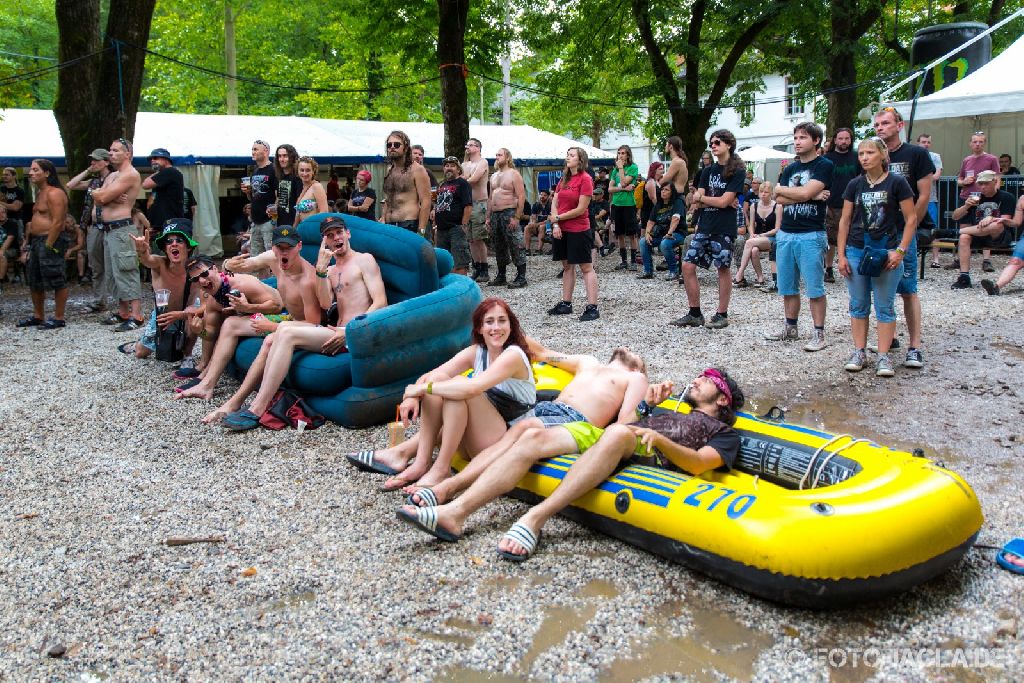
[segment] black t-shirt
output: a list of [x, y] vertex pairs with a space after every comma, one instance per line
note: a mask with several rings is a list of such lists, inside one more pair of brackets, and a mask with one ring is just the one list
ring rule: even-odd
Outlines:
[[472, 189], [468, 182], [462, 177], [456, 177], [450, 180], [443, 181], [438, 185], [435, 212], [436, 225], [440, 229], [449, 229], [463, 224], [462, 220], [465, 208], [472, 205]]
[[652, 209], [649, 219], [655, 222], [652, 231], [652, 238], [661, 238], [665, 236], [670, 228], [673, 216], [679, 215], [680, 220], [675, 231], [681, 234], [685, 234], [685, 218], [686, 212], [684, 199], [678, 196], [675, 200], [669, 204], [665, 204], [661, 201]]
[[20, 186], [16, 185], [13, 187], [0, 186], [0, 195], [2, 195], [6, 203], [12, 203], [16, 201], [21, 201], [23, 205], [19, 211], [8, 209], [8, 219], [13, 220], [23, 220], [25, 194], [23, 189]]
[[532, 211], [532, 215], [536, 216], [539, 221], [542, 222], [546, 221], [550, 215], [551, 207], [551, 202], [550, 199], [547, 203], [537, 202], [533, 204]]
[[[708, 446], [716, 450], [722, 459], [724, 468], [731, 470], [740, 449], [740, 436], [734, 429], [717, 419], [697, 410], [685, 414], [672, 412], [653, 415], [645, 418], [633, 424], [656, 431], [678, 445], [695, 450]], [[674, 463], [667, 462], [662, 465], [669, 469], [681, 471]]]
[[829, 188], [831, 194], [826, 206], [835, 209], [842, 209], [845, 190], [851, 180], [862, 173], [856, 152], [852, 148], [843, 154], [832, 150], [824, 155], [834, 164], [832, 184]]
[[350, 201], [356, 206], [362, 206], [365, 199], [373, 199], [374, 203], [367, 212], [350, 212], [354, 215], [365, 218], [369, 220], [376, 220], [376, 202], [377, 196], [375, 190], [368, 186], [365, 190], [360, 190], [353, 188]]
[[278, 213], [276, 221], [278, 225], [294, 225], [296, 216], [295, 206], [302, 191], [302, 181], [294, 174], [286, 174], [278, 179], [276, 201]]
[[150, 222], [155, 235], [160, 232], [167, 220], [184, 217], [184, 183], [182, 174], [176, 167], [169, 166], [152, 175], [151, 179], [154, 184], [153, 193], [153, 201], [147, 213]]
[[[1003, 190], [998, 190], [992, 198], [981, 195], [979, 204], [968, 211], [958, 223], [962, 226], [970, 226], [977, 225], [984, 218], [993, 217], [997, 218], [1006, 216], [1013, 217], [1016, 206], [1016, 198], [1011, 194]], [[992, 237], [998, 238], [999, 234]]]
[[843, 199], [854, 204], [848, 244], [860, 248], [864, 247], [865, 228], [874, 242], [885, 239], [885, 248], [892, 249], [899, 245], [904, 223], [899, 205], [902, 201], [913, 198], [912, 190], [905, 178], [890, 173], [885, 179], [873, 187], [869, 186], [866, 176], [859, 176], [848, 184], [844, 193]]
[[18, 238], [18, 223], [9, 218], [5, 223], [0, 224], [0, 248], [2, 248], [3, 243], [7, 237], [12, 237], [14, 238], [11, 244], [12, 249], [20, 246]]
[[[826, 202], [813, 200], [795, 204], [784, 205], [780, 230], [784, 232], [797, 233], [824, 231]], [[832, 185], [834, 166], [832, 162], [824, 157], [817, 157], [809, 162], [805, 163], [797, 159], [787, 164], [780, 177], [780, 184], [789, 187], [804, 187], [813, 180], [821, 181], [826, 189]]]
[[254, 224], [262, 224], [267, 222], [271, 219], [266, 212], [266, 208], [275, 202], [278, 184], [273, 165], [268, 163], [267, 165], [256, 169], [250, 179], [251, 194], [251, 219]]
[[588, 212], [591, 229], [596, 230], [597, 228], [597, 215], [602, 211], [606, 212], [604, 218], [607, 219], [609, 210], [609, 202], [606, 200], [593, 200], [593, 198], [588, 206]]
[[191, 189], [186, 187], [182, 189], [184, 193], [183, 200], [184, 217], [192, 219], [194, 215], [194, 208], [197, 206], [197, 202]]
[[[716, 162], [705, 169], [702, 173], [697, 187], [705, 189], [704, 196], [709, 197], [721, 197], [730, 191], [738, 196], [742, 192], [745, 178], [745, 172], [742, 167], [734, 170], [732, 174], [728, 179], [724, 177], [725, 168]], [[735, 237], [737, 233], [737, 218], [736, 209], [731, 206], [719, 208], [705, 206], [701, 210], [701, 214], [699, 218], [699, 232], [703, 234], [730, 236]]]
[[[890, 160], [889, 167], [889, 173], [904, 177], [910, 185], [915, 203], [919, 195], [917, 183], [921, 178], [935, 173], [935, 167], [928, 151], [922, 147], [909, 143], [904, 143], [895, 150], [889, 153]], [[934, 225], [930, 216], [927, 213], [920, 223], [920, 227], [933, 227]], [[902, 214], [900, 218], [902, 226]]]

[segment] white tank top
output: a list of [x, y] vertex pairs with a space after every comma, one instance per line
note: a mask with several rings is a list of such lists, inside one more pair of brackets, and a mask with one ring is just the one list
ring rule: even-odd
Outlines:
[[[536, 389], [535, 380], [531, 364], [528, 357], [521, 347], [513, 344], [506, 349], [515, 350], [520, 355], [528, 372], [529, 379], [521, 379], [512, 377], [505, 380], [494, 387], [510, 396], [521, 403], [532, 406], [536, 401]], [[487, 347], [478, 345], [474, 366], [474, 375], [480, 374], [487, 369], [488, 363]]]

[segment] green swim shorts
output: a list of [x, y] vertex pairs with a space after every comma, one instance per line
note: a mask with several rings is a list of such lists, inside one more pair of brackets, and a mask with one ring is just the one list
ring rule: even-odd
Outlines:
[[577, 453], [583, 453], [597, 442], [605, 430], [588, 422], [579, 421], [562, 424], [557, 426], [566, 429], [570, 434], [576, 443], [577, 447]]

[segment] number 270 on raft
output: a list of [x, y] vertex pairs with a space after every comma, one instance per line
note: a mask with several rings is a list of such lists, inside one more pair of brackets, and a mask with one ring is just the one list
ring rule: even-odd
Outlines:
[[731, 519], [741, 518], [752, 506], [756, 500], [756, 496], [747, 494], [737, 496], [735, 490], [717, 486], [709, 483], [702, 483], [697, 486], [697, 490], [684, 499], [684, 504], [699, 508], [703, 508], [709, 512], [713, 511], [717, 508], [724, 507], [726, 515]]

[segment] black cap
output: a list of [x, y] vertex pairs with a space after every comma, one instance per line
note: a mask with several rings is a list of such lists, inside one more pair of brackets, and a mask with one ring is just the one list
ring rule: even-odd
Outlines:
[[164, 148], [156, 148], [150, 153], [149, 157], [150, 159], [157, 158], [164, 158], [173, 163], [170, 154], [168, 150]]
[[339, 216], [330, 216], [323, 219], [320, 224], [320, 233], [322, 237], [328, 230], [340, 228], [348, 230], [348, 227], [343, 218]]
[[279, 244], [284, 244], [290, 246], [296, 246], [300, 241], [299, 233], [295, 227], [291, 225], [279, 225], [274, 228], [272, 235], [271, 245], [275, 246]]
[[186, 265], [186, 271], [191, 270], [199, 266], [211, 267], [215, 265], [213, 259], [206, 255], [199, 254], [194, 256], [189, 259]]

